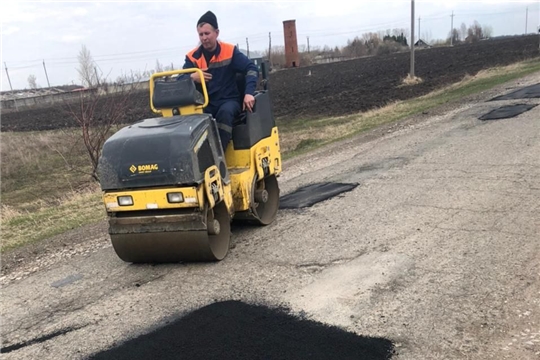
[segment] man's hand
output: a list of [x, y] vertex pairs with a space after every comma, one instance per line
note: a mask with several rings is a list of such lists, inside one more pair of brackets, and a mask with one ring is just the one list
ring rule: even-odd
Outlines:
[[[200, 83], [201, 83], [201, 80], [198, 72], [195, 72], [190, 75], [193, 81]], [[203, 71], [203, 74], [205, 82], [207, 82], [211, 80], [212, 78], [212, 74]]]
[[255, 103], [255, 99], [253, 95], [247, 94], [246, 94], [244, 98], [243, 106], [243, 110], [247, 110], [246, 109], [250, 112], [252, 112], [253, 111], [253, 107]]

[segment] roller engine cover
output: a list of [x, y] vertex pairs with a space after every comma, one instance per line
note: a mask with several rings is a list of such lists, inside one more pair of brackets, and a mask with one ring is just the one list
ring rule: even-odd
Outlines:
[[218, 165], [223, 179], [227, 182], [229, 178], [224, 160], [224, 156], [215, 122], [209, 114], [195, 114], [191, 115], [181, 115], [164, 118], [153, 118], [144, 120], [123, 128], [110, 137], [104, 144], [98, 166], [98, 173], [102, 190], [112, 190], [131, 189], [162, 186], [191, 185], [200, 184], [204, 179], [204, 173], [207, 168], [213, 165]]

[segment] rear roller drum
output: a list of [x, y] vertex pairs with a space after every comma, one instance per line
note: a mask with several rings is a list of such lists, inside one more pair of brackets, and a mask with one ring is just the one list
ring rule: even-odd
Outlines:
[[277, 179], [275, 175], [273, 175], [260, 180], [255, 177], [252, 192], [253, 204], [252, 202], [251, 210], [256, 221], [262, 225], [269, 225], [275, 220], [279, 206], [279, 193], [280, 193]]

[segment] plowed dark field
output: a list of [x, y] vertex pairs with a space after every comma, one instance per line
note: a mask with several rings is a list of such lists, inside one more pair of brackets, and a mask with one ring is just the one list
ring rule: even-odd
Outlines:
[[[423, 79], [423, 83], [413, 86], [400, 87], [402, 81], [410, 71], [410, 53], [402, 53], [364, 58], [334, 63], [309, 66], [275, 72], [270, 75], [270, 84], [275, 116], [285, 121], [310, 117], [324, 117], [348, 114], [368, 110], [398, 100], [403, 100], [419, 96], [460, 80], [466, 75], [474, 75], [480, 70], [495, 66], [507, 65], [519, 61], [532, 58], [539, 58], [538, 36], [532, 35], [482, 41], [478, 43], [419, 50], [415, 52], [415, 74]], [[1, 123], [1, 131], [21, 131], [54, 129], [76, 125], [63, 106], [57, 106], [2, 114]], [[148, 92], [142, 92], [133, 99], [131, 108], [124, 118], [125, 123], [156, 116], [148, 109]]]

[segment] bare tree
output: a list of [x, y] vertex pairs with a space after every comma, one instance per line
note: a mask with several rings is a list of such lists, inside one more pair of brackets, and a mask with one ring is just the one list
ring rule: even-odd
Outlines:
[[482, 25], [482, 31], [484, 38], [488, 38], [492, 37], [493, 33], [493, 29], [492, 26], [488, 25], [484, 25], [483, 27]]
[[468, 35], [466, 39], [466, 41], [470, 43], [479, 41], [480, 40], [484, 38], [484, 35], [482, 26], [475, 20], [473, 24], [468, 28]]
[[[272, 46], [270, 54], [270, 61], [274, 68], [281, 68], [285, 66], [285, 51], [284, 46]], [[265, 56], [268, 57], [268, 50], [265, 51]]]
[[448, 45], [448, 39], [444, 40], [445, 39], [436, 39], [431, 42], [431, 45], [435, 47], [440, 47]]
[[460, 29], [461, 41], [465, 41], [465, 40], [467, 36], [467, 27], [465, 23], [462, 23]]
[[140, 96], [135, 96], [139, 89], [140, 79], [133, 78], [128, 80], [124, 79], [125, 83], [116, 85], [118, 89], [111, 95], [102, 96], [97, 89], [90, 89], [80, 92], [79, 101], [74, 103], [67, 101], [66, 102], [68, 112], [80, 127], [80, 135], [87, 151], [91, 166], [91, 176], [94, 180], [99, 181], [97, 170], [98, 162], [100, 158], [103, 145], [109, 136], [113, 134], [122, 123], [129, 122], [129, 109], [141, 107], [143, 100], [146, 104], [146, 99]]
[[28, 81], [29, 87], [32, 89], [37, 89], [37, 80], [35, 75], [31, 74], [30, 76], [29, 74]]
[[90, 52], [83, 43], [83, 45], [78, 55], [79, 68], [78, 66], [77, 70], [79, 74], [80, 79], [84, 85], [88, 87], [92, 87], [96, 84], [98, 79], [96, 79], [95, 70], [95, 64]]
[[364, 41], [364, 45], [366, 46], [368, 54], [375, 54], [377, 50], [377, 49], [382, 41], [376, 33], [368, 32], [370, 33], [366, 33], [362, 34], [362, 38]]
[[160, 60], [156, 59], [156, 64], [155, 71], [156, 73], [163, 72], [164, 70], [163, 66], [162, 65], [159, 61]]
[[454, 45], [460, 42], [460, 35], [458, 30], [454, 28], [449, 34], [447, 39], [447, 43], [450, 44], [454, 44]]
[[430, 30], [426, 31], [425, 30], [422, 34], [422, 40], [423, 40], [428, 44], [430, 44], [432, 41], [432, 31]]

